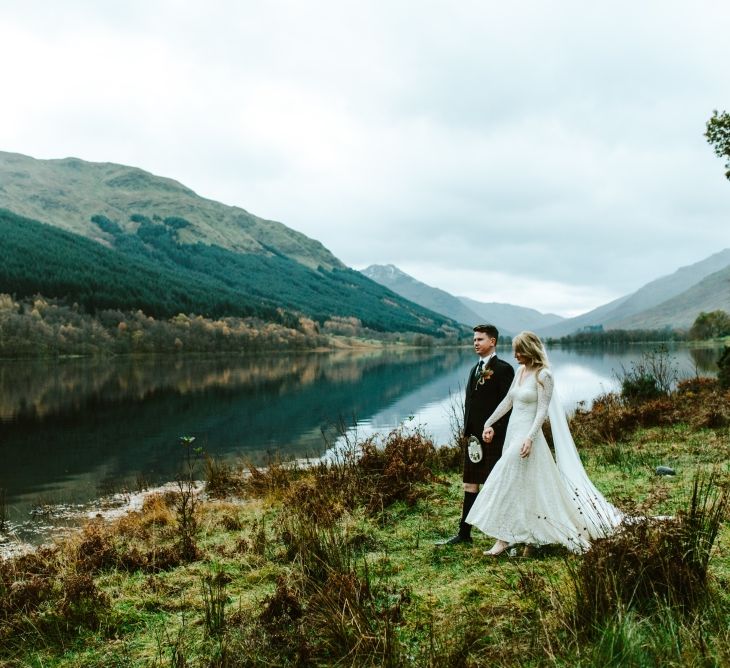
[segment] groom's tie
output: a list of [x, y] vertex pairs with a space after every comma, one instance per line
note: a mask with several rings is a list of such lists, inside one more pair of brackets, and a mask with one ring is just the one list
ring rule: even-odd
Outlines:
[[481, 376], [481, 373], [484, 366], [484, 360], [480, 360], [476, 368], [475, 373], [475, 380], [477, 380], [478, 381]]

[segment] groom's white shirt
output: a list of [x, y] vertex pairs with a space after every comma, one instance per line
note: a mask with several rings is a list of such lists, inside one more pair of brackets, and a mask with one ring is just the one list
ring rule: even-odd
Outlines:
[[488, 364], [492, 357], [493, 357], [497, 354], [494, 352], [485, 357], [481, 357], [479, 358], [484, 364], [485, 367]]

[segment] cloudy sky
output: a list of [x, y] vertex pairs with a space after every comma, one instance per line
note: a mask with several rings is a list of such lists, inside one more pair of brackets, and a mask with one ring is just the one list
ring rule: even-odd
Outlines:
[[730, 2], [686, 2], [485, 1], [210, 0], [206, 1], [0, 0], [0, 58], [3, 63], [0, 148], [42, 158], [76, 157], [134, 165], [176, 179], [203, 195], [284, 223], [319, 240], [352, 267], [391, 262], [426, 283], [480, 300], [509, 302], [566, 315], [581, 313], [730, 245], [730, 184], [702, 134], [713, 109], [730, 109]]

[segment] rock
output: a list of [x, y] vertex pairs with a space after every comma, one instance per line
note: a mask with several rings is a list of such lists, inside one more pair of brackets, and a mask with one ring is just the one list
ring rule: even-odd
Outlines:
[[656, 475], [664, 476], [672, 476], [676, 475], [676, 471], [672, 468], [667, 466], [659, 466], [655, 468]]

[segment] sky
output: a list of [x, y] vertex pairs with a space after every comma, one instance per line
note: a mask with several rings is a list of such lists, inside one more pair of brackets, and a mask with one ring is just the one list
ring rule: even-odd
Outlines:
[[730, 246], [730, 183], [702, 133], [713, 109], [730, 109], [730, 3], [705, 0], [592, 3], [570, 1], [301, 0], [235, 1], [127, 0], [0, 0], [0, 60], [3, 64], [0, 115], [0, 149], [42, 158], [73, 157], [132, 165], [181, 182], [199, 194], [280, 222], [318, 240], [348, 265], [393, 264], [427, 284], [482, 301], [508, 302], [566, 316], [580, 314]]

